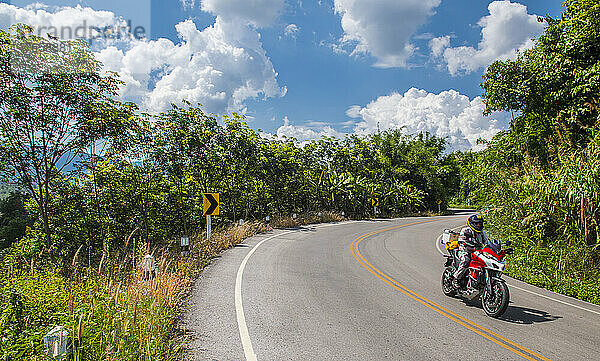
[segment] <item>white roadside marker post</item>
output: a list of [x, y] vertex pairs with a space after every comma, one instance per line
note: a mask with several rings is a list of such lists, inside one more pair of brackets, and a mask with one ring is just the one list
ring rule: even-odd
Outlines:
[[183, 255], [186, 256], [189, 254], [189, 236], [186, 235], [181, 237], [180, 246], [181, 244], [181, 250]]
[[63, 326], [56, 326], [46, 335], [43, 337], [43, 341], [46, 347], [46, 355], [54, 359], [67, 361], [70, 346], [70, 342], [69, 333]]
[[143, 277], [144, 281], [147, 281], [154, 278], [156, 274], [156, 262], [155, 257], [149, 254], [146, 254], [143, 258], [141, 264], [141, 265], [143, 272]]

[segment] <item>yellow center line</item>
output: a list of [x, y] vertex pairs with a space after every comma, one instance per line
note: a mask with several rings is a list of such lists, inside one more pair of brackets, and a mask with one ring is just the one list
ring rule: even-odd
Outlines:
[[[439, 305], [404, 286], [374, 266], [363, 257], [359, 250], [359, 244], [365, 239], [379, 233], [413, 225], [432, 222], [435, 220], [428, 220], [426, 221], [420, 221], [387, 228], [361, 235], [352, 242], [352, 253], [355, 259], [365, 268], [377, 277], [399, 291], [427, 307], [437, 312], [454, 321], [487, 339], [519, 355], [528, 360], [534, 361], [537, 360], [522, 352], [525, 352], [541, 360], [550, 361], [549, 359], [502, 336], [494, 332]], [[498, 341], [503, 340], [505, 343]]]

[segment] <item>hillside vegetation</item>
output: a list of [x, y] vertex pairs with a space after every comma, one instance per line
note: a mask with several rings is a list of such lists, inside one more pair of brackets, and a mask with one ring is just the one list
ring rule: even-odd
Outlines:
[[[217, 115], [205, 114], [199, 105], [184, 103], [159, 114], [144, 114], [135, 104], [118, 101], [118, 91], [124, 84], [115, 73], [102, 73], [102, 66], [83, 42], [70, 42], [70, 52], [53, 52], [56, 40], [38, 37], [24, 24], [0, 34], [0, 169], [3, 179], [21, 189], [0, 203], [0, 247], [0, 360], [34, 359], [44, 354], [42, 337], [57, 324], [70, 330], [75, 360], [137, 360], [176, 359], [179, 344], [175, 330], [179, 309], [190, 280], [219, 252], [270, 226], [259, 221], [270, 215], [277, 222], [271, 226], [296, 224], [375, 216], [371, 200], [379, 199], [378, 215], [388, 217], [431, 212], [452, 202], [478, 206], [495, 233], [514, 242], [515, 250], [509, 261], [511, 275], [600, 305], [600, 132], [600, 3], [589, 1], [566, 1], [566, 11], [560, 19], [545, 18], [548, 27], [532, 49], [519, 54], [515, 60], [494, 62], [487, 70], [482, 83], [487, 111], [505, 110], [515, 115], [509, 129], [497, 135], [482, 152], [446, 153], [445, 140], [428, 134], [406, 135], [396, 129], [365, 136], [349, 135], [343, 139], [325, 138], [300, 145], [292, 139], [269, 138], [247, 126], [241, 114]], [[202, 196], [204, 192], [220, 192], [221, 214], [213, 219], [217, 236], [207, 241], [203, 236]], [[156, 278], [145, 279], [140, 271], [141, 258], [150, 252], [158, 259]], [[184, 235], [192, 236], [190, 254], [182, 257], [177, 240]]]
[[588, 1], [566, 1], [566, 11], [560, 19], [547, 18], [548, 27], [532, 49], [519, 54], [516, 60], [494, 62], [485, 73], [483, 87], [487, 111], [504, 110], [514, 114], [510, 129], [496, 136], [484, 151], [462, 155], [460, 201], [478, 205], [486, 211], [489, 220], [499, 234], [514, 241], [517, 252], [510, 262], [510, 274], [523, 280], [592, 302], [600, 303], [600, 182], [600, 2]]

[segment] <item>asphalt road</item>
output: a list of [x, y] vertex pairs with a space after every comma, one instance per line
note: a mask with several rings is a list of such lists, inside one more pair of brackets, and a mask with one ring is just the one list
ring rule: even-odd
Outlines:
[[257, 236], [224, 253], [209, 266], [194, 286], [182, 326], [190, 340], [184, 360], [523, 360], [600, 360], [600, 307], [528, 285], [508, 278], [512, 301], [503, 317], [495, 320], [486, 316], [479, 301], [465, 301], [444, 296], [439, 286], [444, 262], [435, 241], [444, 228], [453, 228], [464, 224], [466, 215], [441, 217], [351, 222], [303, 227], [296, 230], [278, 230]]

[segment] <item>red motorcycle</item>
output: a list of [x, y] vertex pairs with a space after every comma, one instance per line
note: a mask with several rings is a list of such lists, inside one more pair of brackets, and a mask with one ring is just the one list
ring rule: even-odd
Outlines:
[[[453, 275], [460, 263], [458, 256], [458, 233], [450, 230], [445, 230], [441, 240], [450, 254], [446, 256], [445, 269], [442, 275], [441, 285], [443, 293], [447, 296], [461, 296], [471, 300], [479, 296], [484, 310], [488, 316], [496, 318], [502, 315], [507, 309], [510, 297], [508, 288], [501, 276], [506, 267], [505, 256], [512, 253], [512, 248], [502, 249], [502, 244], [489, 239], [483, 247], [472, 253], [468, 272], [459, 280], [460, 288], [455, 288], [452, 283]], [[504, 246], [509, 246], [511, 242], [506, 242]]]

